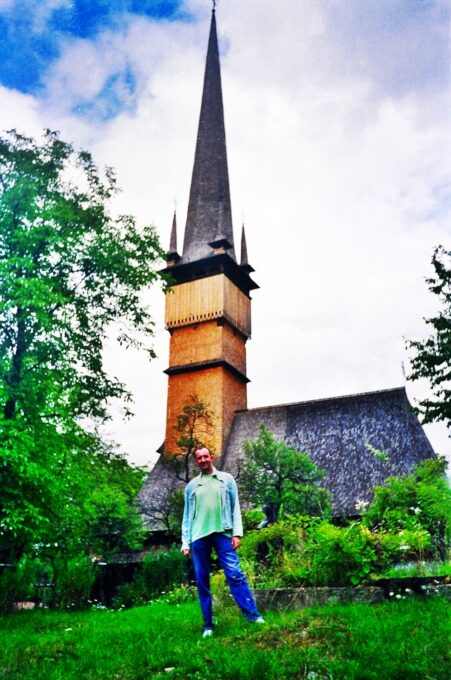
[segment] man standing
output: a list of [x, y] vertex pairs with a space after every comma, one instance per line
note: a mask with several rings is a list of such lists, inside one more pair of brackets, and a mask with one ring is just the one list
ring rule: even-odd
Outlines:
[[195, 450], [195, 461], [202, 473], [188, 484], [185, 490], [185, 502], [182, 526], [182, 550], [185, 555], [192, 554], [199, 599], [204, 622], [203, 638], [211, 636], [213, 631], [212, 608], [212, 597], [210, 589], [210, 562], [212, 547], [216, 552], [220, 563], [233, 596], [238, 606], [249, 621], [257, 623], [265, 623], [258, 611], [246, 578], [241, 569], [236, 550], [240, 544], [240, 538], [243, 534], [241, 515], [236, 483], [231, 474], [214, 469], [211, 452], [205, 447]]

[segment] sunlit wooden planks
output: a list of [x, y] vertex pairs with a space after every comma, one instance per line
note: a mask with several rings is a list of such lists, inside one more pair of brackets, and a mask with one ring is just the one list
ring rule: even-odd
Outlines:
[[165, 322], [168, 329], [214, 319], [224, 318], [249, 338], [251, 331], [250, 299], [243, 293], [223, 274], [216, 275], [176, 285], [166, 298], [166, 315]]

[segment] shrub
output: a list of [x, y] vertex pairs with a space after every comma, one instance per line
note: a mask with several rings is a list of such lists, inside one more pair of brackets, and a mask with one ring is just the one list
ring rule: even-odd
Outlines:
[[175, 546], [166, 550], [160, 550], [149, 553], [143, 561], [141, 574], [149, 593], [153, 595], [159, 594], [163, 590], [168, 590], [174, 586], [179, 585], [186, 581], [186, 558], [182, 553], [179, 548]]
[[90, 593], [95, 581], [96, 574], [95, 567], [90, 557], [85, 555], [71, 557], [67, 559], [60, 558], [54, 561], [54, 568], [53, 572], [54, 584], [54, 604], [59, 607], [74, 607], [79, 608], [85, 606], [90, 596]]
[[325, 520], [301, 517], [293, 517], [261, 530], [252, 532], [243, 541], [242, 555], [247, 561], [257, 587], [316, 586], [341, 586], [358, 585], [369, 580], [389, 568], [396, 561], [407, 559], [422, 559], [430, 541], [429, 535], [424, 529], [404, 530], [398, 532], [372, 531], [361, 522], [353, 522], [346, 526], [337, 526]]
[[24, 557], [15, 567], [5, 567], [0, 570], [0, 611], [11, 611], [15, 602], [33, 599], [34, 594], [33, 581], [33, 574], [34, 572], [32, 563]]
[[357, 523], [353, 523], [346, 527], [335, 526], [327, 522], [323, 522], [312, 529], [305, 546], [305, 557], [306, 567], [304, 571], [305, 582], [310, 585], [323, 586], [337, 586], [358, 585], [368, 577], [376, 560], [375, 545], [374, 538], [369, 530]]
[[122, 605], [131, 606], [144, 603], [157, 598], [186, 582], [187, 578], [187, 562], [185, 557], [176, 546], [169, 549], [150, 552], [145, 558], [139, 570], [130, 583], [120, 585], [113, 600], [113, 604], [116, 608]]
[[[427, 548], [431, 557], [438, 557], [443, 560], [446, 558], [446, 549], [450, 538], [451, 492], [444, 473], [446, 464], [443, 458], [427, 460], [415, 467], [411, 474], [399, 477], [392, 477], [387, 480], [384, 486], [376, 487], [374, 500], [363, 516], [363, 523], [372, 530], [398, 534], [402, 531], [417, 533], [418, 540], [411, 541], [411, 545], [421, 542], [416, 549], [418, 553]], [[425, 531], [431, 538], [427, 541], [419, 538]]]
[[243, 526], [245, 534], [249, 532], [258, 528], [258, 525], [266, 519], [265, 513], [263, 511], [255, 509], [251, 509], [243, 512]]

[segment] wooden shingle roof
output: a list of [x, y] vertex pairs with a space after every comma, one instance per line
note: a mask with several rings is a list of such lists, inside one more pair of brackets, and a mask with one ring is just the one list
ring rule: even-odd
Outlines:
[[[388, 476], [407, 474], [416, 463], [436, 456], [410, 404], [404, 387], [387, 390], [237, 411], [235, 416], [225, 453], [218, 467], [238, 477], [244, 442], [257, 437], [259, 425], [265, 425], [273, 434], [298, 450], [308, 453], [318, 466], [327, 472], [323, 484], [332, 493], [332, 508], [334, 516], [351, 516], [356, 514], [356, 504], [360, 501], [371, 501], [374, 486], [382, 484]], [[171, 491], [184, 485], [175, 479], [172, 469], [160, 458], [141, 492], [142, 507], [160, 504]], [[388, 462], [379, 459], [368, 449], [367, 445], [388, 454]]]
[[[417, 462], [436, 456], [410, 404], [404, 387], [381, 391], [245, 410], [236, 413], [222, 465], [223, 469], [237, 475], [245, 441], [256, 437], [260, 424], [265, 425], [274, 435], [298, 450], [308, 453], [315, 463], [328, 473], [322, 484], [331, 491], [333, 514], [339, 516], [356, 514], [356, 502], [371, 500], [373, 486], [382, 484], [388, 476], [407, 474]], [[379, 459], [369, 450], [368, 445], [387, 454], [388, 462]]]

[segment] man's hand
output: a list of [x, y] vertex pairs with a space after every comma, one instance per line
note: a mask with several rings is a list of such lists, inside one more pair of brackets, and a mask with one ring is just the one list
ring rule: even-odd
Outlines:
[[241, 543], [240, 537], [236, 536], [233, 536], [231, 540], [232, 546], [235, 549], [239, 548], [239, 547]]
[[184, 556], [188, 556], [190, 553], [190, 549], [188, 548], [184, 548], [182, 551], [182, 552]]

